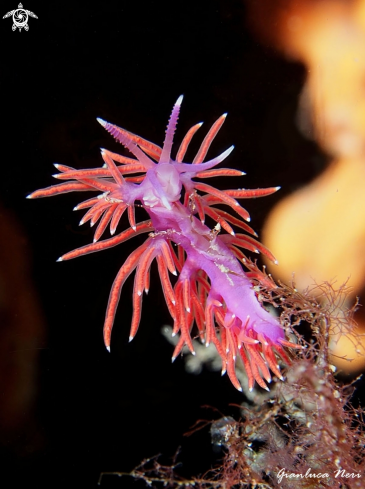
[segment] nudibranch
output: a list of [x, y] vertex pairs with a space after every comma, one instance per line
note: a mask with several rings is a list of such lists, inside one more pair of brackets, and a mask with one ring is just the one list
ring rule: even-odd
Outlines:
[[[200, 181], [211, 177], [242, 176], [243, 172], [226, 168], [215, 168], [234, 150], [232, 146], [215, 158], [204, 162], [211, 144], [226, 118], [225, 113], [215, 122], [206, 135], [192, 163], [183, 162], [190, 142], [202, 124], [196, 124], [187, 132], [173, 160], [171, 154], [174, 135], [183, 97], [179, 96], [173, 108], [162, 148], [124, 129], [100, 119], [99, 123], [134, 156], [128, 158], [102, 148], [101, 153], [104, 164], [101, 168], [79, 170], [60, 164], [55, 165], [59, 173], [53, 176], [65, 182], [33, 192], [28, 198], [46, 197], [74, 191], [93, 191], [99, 194], [77, 205], [74, 210], [88, 209], [80, 224], [90, 221], [91, 226], [99, 222], [94, 234], [94, 242], [63, 255], [58, 261], [63, 261], [115, 246], [143, 233], [148, 233], [146, 241], [133, 251], [118, 272], [111, 289], [104, 325], [104, 339], [106, 347], [110, 351], [111, 333], [123, 284], [134, 270], [133, 311], [129, 340], [133, 339], [140, 323], [143, 293], [149, 291], [151, 263], [156, 259], [163, 291], [168, 309], [174, 321], [173, 334], [179, 333], [180, 337], [173, 354], [174, 360], [186, 344], [194, 355], [191, 333], [194, 324], [202, 341], [214, 344], [222, 360], [223, 373], [227, 372], [232, 383], [238, 390], [242, 390], [235, 371], [237, 355], [241, 358], [248, 377], [248, 386], [251, 391], [255, 381], [266, 390], [272, 373], [282, 380], [278, 358], [289, 364], [290, 360], [285, 349], [299, 347], [286, 339], [283, 328], [277, 319], [264, 308], [256, 296], [251, 279], [261, 280], [258, 272], [245, 272], [242, 266], [247, 260], [241, 249], [264, 254], [275, 262], [272, 253], [254, 238], [258, 236], [248, 224], [250, 216], [237, 200], [266, 196], [275, 192], [280, 188], [221, 190]], [[123, 212], [127, 212], [130, 228], [115, 234]], [[136, 223], [135, 205], [143, 207], [149, 217], [145, 221]], [[204, 223], [207, 215], [217, 224], [211, 229]], [[111, 237], [98, 241], [109, 225]], [[227, 206], [233, 214], [219, 207]], [[234, 232], [234, 228], [246, 232]]]

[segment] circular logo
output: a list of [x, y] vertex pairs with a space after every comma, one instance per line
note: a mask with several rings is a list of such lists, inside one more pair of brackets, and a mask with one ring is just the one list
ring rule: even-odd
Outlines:
[[28, 12], [22, 9], [18, 9], [14, 11], [13, 16], [13, 21], [16, 27], [17, 27], [20, 29], [26, 25], [28, 20]]

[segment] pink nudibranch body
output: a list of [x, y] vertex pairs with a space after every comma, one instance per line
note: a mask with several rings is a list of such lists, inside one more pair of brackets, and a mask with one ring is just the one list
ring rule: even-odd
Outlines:
[[[100, 191], [99, 195], [81, 203], [75, 209], [88, 209], [80, 224], [90, 220], [91, 226], [100, 220], [94, 235], [94, 243], [65, 254], [58, 261], [62, 261], [114, 246], [142, 233], [149, 233], [147, 240], [129, 256], [117, 274], [111, 290], [104, 326], [104, 339], [106, 346], [110, 350], [111, 332], [122, 287], [129, 275], [134, 271], [133, 312], [130, 339], [134, 337], [140, 324], [143, 291], [148, 292], [150, 277], [149, 271], [152, 261], [156, 259], [167, 306], [174, 321], [173, 335], [180, 333], [180, 338], [173, 354], [173, 360], [186, 344], [194, 354], [191, 331], [195, 323], [200, 337], [207, 344], [214, 343], [222, 359], [223, 368], [236, 388], [242, 390], [234, 370], [238, 353], [241, 358], [248, 377], [248, 384], [251, 391], [255, 381], [264, 389], [271, 380], [270, 370], [282, 380], [277, 358], [281, 357], [286, 363], [291, 363], [282, 346], [298, 348], [286, 340], [282, 326], [259, 302], [255, 294], [250, 277], [244, 272], [240, 260], [247, 261], [240, 248], [263, 253], [275, 262], [273, 255], [251, 235], [257, 236], [247, 223], [250, 219], [246, 210], [241, 207], [236, 199], [266, 196], [276, 191], [279, 187], [251, 190], [242, 189], [222, 191], [193, 179], [202, 179], [219, 176], [239, 176], [242, 172], [226, 168], [215, 169], [232, 152], [233, 146], [214, 159], [204, 162], [208, 149], [224, 121], [226, 114], [220, 117], [208, 132], [192, 164], [183, 162], [188, 145], [201, 124], [197, 124], [188, 131], [176, 154], [175, 161], [171, 157], [173, 139], [182, 100], [182, 95], [175, 104], [167, 128], [163, 148], [99, 118], [101, 125], [135, 157], [130, 158], [102, 149], [101, 153], [105, 164], [102, 168], [78, 170], [62, 165], [55, 165], [60, 173], [53, 176], [66, 182], [33, 192], [28, 198], [46, 197], [72, 191]], [[136, 224], [134, 207], [137, 200], [146, 211], [150, 219]], [[127, 211], [131, 227], [114, 236], [118, 224], [123, 212]], [[206, 214], [218, 224], [211, 230], [205, 223]], [[112, 237], [98, 241], [109, 224]], [[228, 205], [239, 217], [220, 209], [217, 205]], [[169, 274], [179, 275], [173, 287]], [[250, 234], [235, 233], [232, 225]], [[258, 272], [254, 278], [261, 280]]]

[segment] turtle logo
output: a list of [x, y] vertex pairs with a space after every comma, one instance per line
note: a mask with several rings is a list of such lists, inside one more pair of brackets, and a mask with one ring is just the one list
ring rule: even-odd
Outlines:
[[27, 32], [29, 28], [28, 23], [28, 18], [29, 16], [37, 19], [39, 18], [32, 12], [28, 10], [23, 9], [23, 5], [19, 2], [18, 8], [9, 12], [3, 16], [3, 19], [7, 18], [11, 16], [12, 16], [13, 20], [12, 30], [15, 31], [18, 27], [20, 32], [23, 27]]

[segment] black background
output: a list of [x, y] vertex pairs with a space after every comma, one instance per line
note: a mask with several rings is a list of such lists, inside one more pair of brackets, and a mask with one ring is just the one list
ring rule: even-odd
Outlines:
[[[242, 397], [220, 373], [204, 371], [199, 377], [185, 373], [181, 358], [171, 365], [172, 348], [160, 334], [161, 326], [170, 323], [156, 272], [152, 274], [150, 295], [145, 300], [140, 330], [132, 343], [128, 345], [132, 284], [129, 280], [123, 291], [114, 329], [111, 355], [103, 347], [102, 326], [110, 287], [118, 269], [139, 242], [139, 238], [113, 249], [64, 263], [55, 263], [60, 255], [93, 240], [89, 226], [77, 227], [82, 214], [71, 210], [84, 196], [74, 194], [32, 201], [24, 198], [34, 190], [53, 184], [54, 161], [79, 168], [101, 165], [100, 146], [117, 151], [115, 142], [94, 119], [99, 116], [161, 145], [170, 111], [179, 94], [185, 94], [176, 139], [180, 141], [187, 129], [200, 120], [207, 129], [223, 111], [229, 114], [209, 156], [217, 155], [233, 143], [235, 148], [226, 165], [246, 171], [242, 187], [283, 186], [279, 195], [246, 203], [257, 232], [274, 202], [311, 179], [325, 166], [325, 158], [315, 145], [302, 137], [295, 125], [297, 101], [306, 76], [304, 66], [287, 61], [252, 36], [243, 2], [231, 0], [149, 2], [40, 2], [29, 0], [22, 5], [36, 14], [38, 19], [29, 18], [29, 31], [11, 31], [12, 18], [0, 21], [1, 44], [0, 77], [2, 99], [0, 217], [9, 216], [18, 228], [23, 255], [44, 320], [39, 336], [32, 338], [32, 347], [37, 349], [36, 363], [35, 406], [32, 424], [27, 424], [14, 436], [2, 440], [0, 482], [5, 487], [95, 487], [102, 471], [129, 471], [143, 458], [159, 453], [171, 457], [181, 445], [184, 473], [199, 474], [215, 463], [207, 430], [188, 439], [182, 436], [197, 419], [218, 416], [201, 406], [212, 405], [228, 415], [238, 416], [239, 410], [229, 404], [241, 402]], [[139, 487], [127, 479], [104, 477], [101, 487]], [[16, 7], [16, 0], [1, 2], [1, 16]], [[16, 317], [18, 304], [13, 303], [10, 310]], [[5, 355], [15, 354], [11, 347]]]

